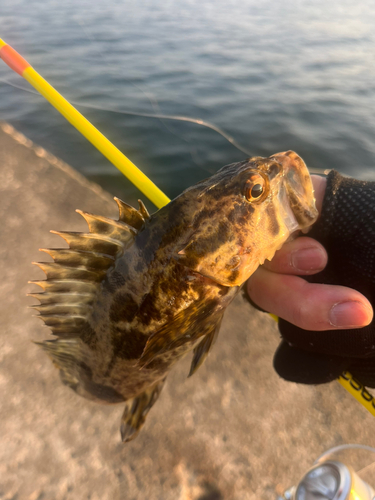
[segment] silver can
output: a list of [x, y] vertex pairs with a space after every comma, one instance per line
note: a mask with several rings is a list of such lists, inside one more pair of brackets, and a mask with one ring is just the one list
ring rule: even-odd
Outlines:
[[319, 463], [311, 468], [303, 477], [299, 483], [285, 492], [283, 497], [278, 497], [283, 500], [375, 500], [375, 493], [372, 487], [360, 478], [351, 468], [340, 462], [328, 460]]

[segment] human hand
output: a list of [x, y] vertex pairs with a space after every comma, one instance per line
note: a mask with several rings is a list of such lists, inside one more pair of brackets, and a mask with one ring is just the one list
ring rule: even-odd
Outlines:
[[[326, 194], [326, 178], [312, 176], [318, 209], [322, 216], [314, 226], [311, 235], [320, 240], [323, 244], [310, 237], [301, 237], [284, 245], [271, 262], [266, 263], [248, 280], [247, 289], [251, 300], [261, 308], [279, 316], [279, 329], [284, 339], [275, 355], [274, 364], [276, 371], [287, 380], [313, 384], [327, 382], [337, 377], [344, 370], [349, 370], [366, 385], [375, 387], [375, 325], [371, 324], [373, 313], [371, 302], [375, 304], [375, 237], [375, 183], [364, 182], [345, 178], [333, 171], [328, 178], [328, 186]], [[330, 258], [327, 266], [327, 249]]]
[[[247, 283], [247, 291], [252, 301], [259, 307], [303, 329], [317, 331], [347, 328], [357, 328], [365, 326], [371, 323], [373, 316], [373, 311], [370, 302], [360, 293], [353, 289], [338, 285], [330, 285], [311, 283], [300, 277], [316, 274], [326, 267], [328, 258], [327, 253], [323, 246], [316, 240], [308, 237], [301, 237], [285, 244], [275, 255], [272, 261], [268, 261], [251, 276]], [[322, 177], [312, 176], [317, 207], [320, 213], [326, 186], [326, 179]]]

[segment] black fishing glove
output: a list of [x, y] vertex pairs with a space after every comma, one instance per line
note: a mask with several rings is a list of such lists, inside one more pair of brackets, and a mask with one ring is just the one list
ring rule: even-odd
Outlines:
[[[328, 254], [328, 264], [322, 272], [305, 278], [308, 282], [341, 285], [356, 289], [364, 295], [374, 307], [375, 303], [375, 182], [366, 182], [344, 177], [335, 171], [331, 171], [327, 178], [327, 184], [321, 216], [309, 234], [324, 246]], [[321, 331], [312, 331], [304, 330], [280, 318], [279, 327], [283, 340], [274, 356], [274, 366], [279, 375], [288, 380], [301, 383], [314, 384], [329, 382], [346, 370], [368, 387], [375, 387], [375, 320], [368, 326], [360, 329]]]

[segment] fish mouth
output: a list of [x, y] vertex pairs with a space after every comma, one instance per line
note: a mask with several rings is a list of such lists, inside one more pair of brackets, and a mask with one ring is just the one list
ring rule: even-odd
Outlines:
[[[283, 174], [284, 184], [287, 194], [288, 204], [298, 225], [297, 229], [303, 230], [309, 228], [317, 219], [318, 215], [318, 211], [315, 205], [314, 191], [311, 179], [306, 165], [300, 156], [293, 151], [287, 151], [271, 156], [283, 166]], [[287, 217], [292, 217], [288, 213]]]
[[279, 207], [281, 218], [287, 229], [290, 235], [300, 229], [300, 225], [297, 219], [296, 219], [294, 211], [292, 209], [287, 191], [284, 186], [280, 189], [279, 198]]
[[299, 193], [294, 190], [292, 191], [288, 190], [289, 204], [299, 225], [299, 228], [303, 230], [309, 228], [317, 220], [318, 216], [318, 212], [315, 206], [315, 199], [313, 196], [313, 204], [308, 202], [302, 192], [300, 196]]

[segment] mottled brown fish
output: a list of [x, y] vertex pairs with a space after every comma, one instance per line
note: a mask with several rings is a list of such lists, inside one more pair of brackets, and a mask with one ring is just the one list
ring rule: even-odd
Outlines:
[[176, 361], [192, 350], [193, 356], [189, 375], [193, 374], [203, 362], [216, 338], [226, 308], [237, 294], [245, 281], [266, 259], [270, 259], [294, 231], [309, 227], [317, 217], [311, 180], [305, 164], [296, 153], [289, 151], [266, 158], [256, 157], [224, 167], [211, 177], [189, 188], [163, 208], [151, 216], [141, 202], [138, 211], [118, 199], [119, 221], [80, 212], [89, 225], [89, 233], [56, 232], [70, 245], [68, 249], [43, 250], [53, 257], [54, 262], [38, 264], [48, 277], [45, 281], [35, 281], [44, 289], [42, 293], [33, 294], [40, 302], [35, 308], [57, 338], [39, 343], [59, 369], [62, 381], [82, 396], [106, 404], [126, 402], [120, 430], [124, 442], [134, 438], [143, 424], [148, 412], [157, 399], [168, 373]]

